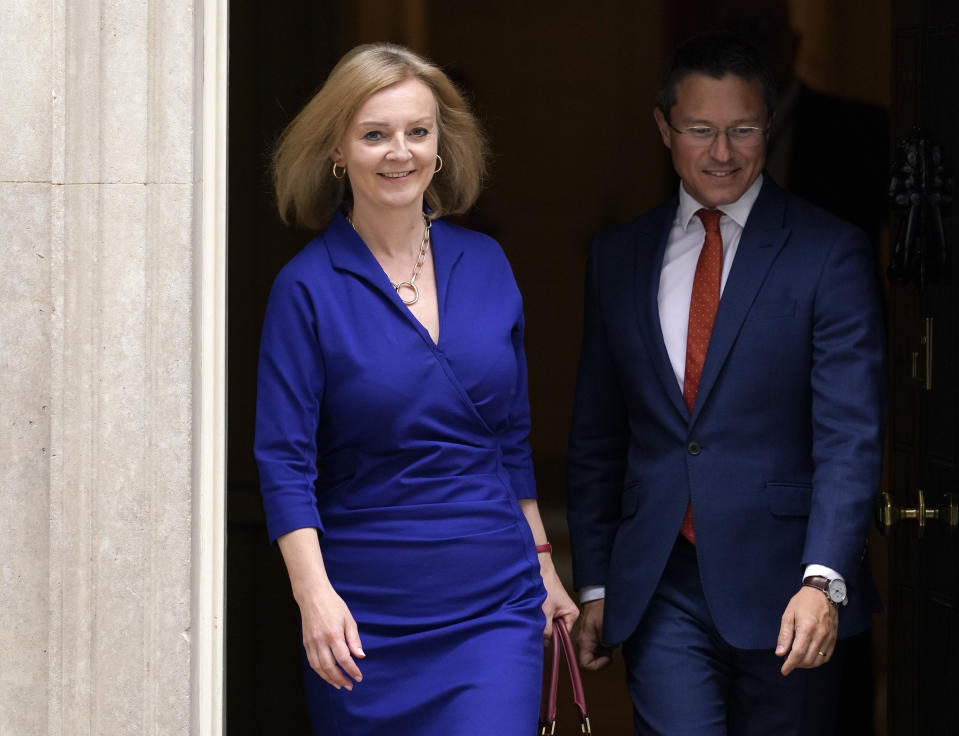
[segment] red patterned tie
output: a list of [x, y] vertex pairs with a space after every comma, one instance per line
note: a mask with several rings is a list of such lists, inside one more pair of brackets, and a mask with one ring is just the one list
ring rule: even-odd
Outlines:
[[[695, 214], [703, 221], [706, 234], [696, 268], [691, 296], [687, 338], [687, 346], [683, 392], [688, 411], [692, 414], [714, 322], [719, 303], [722, 268], [722, 239], [719, 227], [720, 218], [724, 213], [718, 210], [699, 209]], [[681, 534], [694, 545], [695, 535], [691, 502], [687, 508], [680, 530]]]

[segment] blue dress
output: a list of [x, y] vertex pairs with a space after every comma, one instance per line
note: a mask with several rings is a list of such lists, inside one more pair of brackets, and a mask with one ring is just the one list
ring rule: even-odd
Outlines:
[[269, 300], [260, 350], [255, 447], [270, 539], [302, 527], [317, 528], [329, 579], [356, 619], [366, 658], [358, 662], [365, 678], [350, 691], [333, 689], [305, 664], [304, 675], [313, 733], [325, 736], [489, 734], [527, 736], [535, 732], [541, 679], [544, 590], [531, 533], [517, 499], [536, 497], [527, 438], [529, 423], [521, 298], [503, 251], [491, 238], [437, 220], [431, 230], [440, 326], [438, 345], [399, 298], [372, 254], [340, 214], [278, 274]]

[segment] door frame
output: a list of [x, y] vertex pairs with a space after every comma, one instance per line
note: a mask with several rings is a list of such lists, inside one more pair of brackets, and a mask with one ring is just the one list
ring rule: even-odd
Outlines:
[[228, 24], [228, 0], [201, 0], [196, 7], [195, 25], [197, 112], [194, 143], [195, 160], [198, 172], [194, 211], [196, 253], [194, 265], [194, 312], [197, 316], [193, 348], [194, 379], [193, 388], [193, 475], [191, 677], [191, 734], [218, 736], [223, 733], [225, 556], [226, 344], [227, 281], [226, 277]]

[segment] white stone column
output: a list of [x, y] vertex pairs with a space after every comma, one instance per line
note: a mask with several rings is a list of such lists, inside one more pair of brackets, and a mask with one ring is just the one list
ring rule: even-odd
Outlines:
[[202, 224], [216, 221], [212, 167], [223, 166], [222, 156], [206, 156], [201, 130], [208, 129], [207, 149], [222, 150], [222, 130], [203, 117], [217, 111], [216, 78], [204, 80], [204, 63], [217, 66], [225, 3], [182, 0], [4, 0], [0, 18], [0, 354], [0, 732], [3, 736], [216, 733], [219, 727], [219, 649], [222, 518], [215, 483], [222, 481], [216, 397], [222, 390], [222, 258], [222, 228]]

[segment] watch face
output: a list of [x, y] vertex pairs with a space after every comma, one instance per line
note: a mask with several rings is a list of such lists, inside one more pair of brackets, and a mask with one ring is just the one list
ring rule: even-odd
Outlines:
[[827, 591], [830, 599], [835, 603], [840, 603], [845, 600], [847, 595], [845, 582], [838, 579], [834, 579], [829, 582]]

